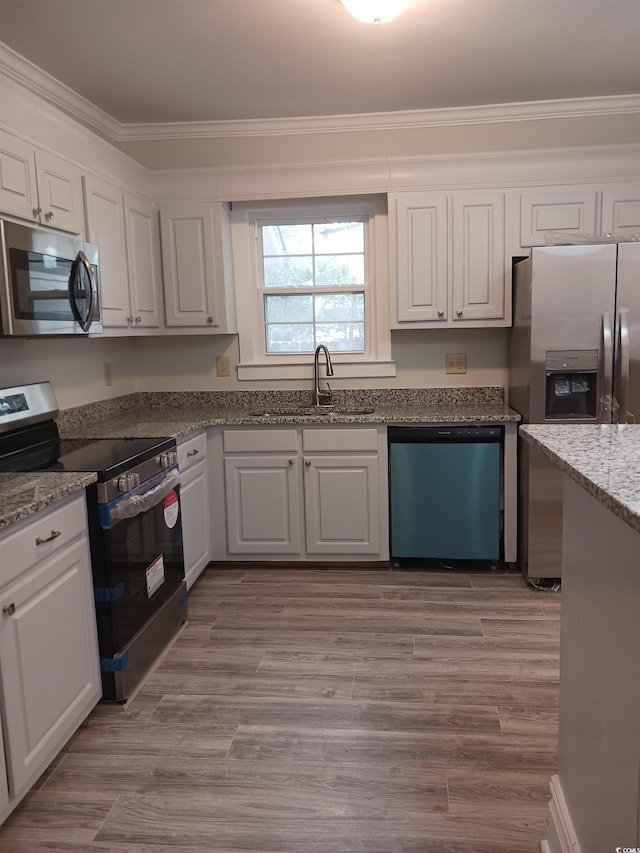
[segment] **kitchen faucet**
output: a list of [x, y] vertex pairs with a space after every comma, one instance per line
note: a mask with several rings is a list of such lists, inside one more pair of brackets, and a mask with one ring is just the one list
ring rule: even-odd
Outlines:
[[314, 383], [313, 406], [330, 406], [332, 402], [332, 393], [328, 381], [326, 384], [326, 389], [321, 391], [319, 385], [320, 381], [319, 370], [319, 360], [320, 352], [324, 351], [326, 362], [326, 377], [333, 376], [334, 372], [328, 348], [323, 343], [316, 347], [314, 358]]

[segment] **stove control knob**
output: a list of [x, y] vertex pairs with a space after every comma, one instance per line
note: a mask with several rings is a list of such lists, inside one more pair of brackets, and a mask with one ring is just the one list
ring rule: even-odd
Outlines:
[[117, 481], [117, 487], [119, 492], [125, 493], [135, 488], [140, 484], [139, 475], [134, 473], [128, 473], [119, 477]]
[[174, 451], [168, 451], [163, 453], [158, 457], [158, 461], [161, 468], [165, 469], [174, 466], [177, 462], [177, 453]]

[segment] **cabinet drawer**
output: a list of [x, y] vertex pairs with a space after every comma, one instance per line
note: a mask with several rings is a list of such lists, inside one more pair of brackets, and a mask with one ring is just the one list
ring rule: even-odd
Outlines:
[[200, 462], [206, 460], [206, 436], [204, 432], [191, 437], [177, 446], [179, 471], [183, 472]]
[[267, 430], [258, 428], [253, 429], [223, 430], [223, 446], [225, 452], [262, 452], [266, 451], [285, 452], [297, 452], [297, 429], [279, 429]]
[[0, 542], [0, 587], [13, 581], [25, 571], [87, 531], [86, 511], [84, 493], [52, 510], [47, 509], [20, 523], [14, 531], [7, 534]]
[[329, 451], [333, 452], [352, 451], [376, 451], [378, 447], [378, 434], [376, 428], [366, 428], [342, 429], [333, 428], [307, 429], [302, 429], [303, 451]]

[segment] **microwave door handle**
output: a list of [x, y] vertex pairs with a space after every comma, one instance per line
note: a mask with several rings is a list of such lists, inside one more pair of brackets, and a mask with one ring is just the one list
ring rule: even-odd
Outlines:
[[623, 422], [628, 418], [629, 392], [629, 338], [628, 311], [624, 309], [619, 312], [618, 320], [619, 348], [619, 366], [620, 386], [619, 390], [620, 398], [620, 411], [621, 421]]
[[[613, 389], [613, 376], [612, 372], [613, 366], [613, 340], [611, 314], [607, 313], [603, 313], [602, 318], [602, 340], [603, 344], [602, 351], [602, 369], [603, 385], [602, 392], [600, 396], [601, 399], [608, 397], [612, 399]], [[610, 422], [611, 416], [608, 412], [605, 417], [603, 413], [600, 419], [604, 422]]]
[[[97, 290], [89, 261], [83, 251], [79, 251], [73, 263], [69, 280], [69, 298], [73, 315], [83, 332], [87, 332], [91, 326], [95, 309]], [[90, 293], [89, 302], [86, 317], [82, 318], [75, 299], [74, 288], [74, 284], [81, 268], [83, 266], [90, 282]]]

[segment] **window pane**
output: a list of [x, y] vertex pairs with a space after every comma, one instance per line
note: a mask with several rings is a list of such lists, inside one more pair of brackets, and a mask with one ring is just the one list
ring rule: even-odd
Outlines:
[[310, 322], [313, 321], [313, 297], [310, 295], [276, 295], [265, 297], [265, 315], [266, 323]]
[[266, 349], [268, 353], [279, 353], [306, 352], [313, 353], [315, 346], [312, 324], [271, 324], [266, 327]]
[[262, 226], [263, 255], [282, 255], [309, 254], [313, 251], [312, 234], [312, 225], [306, 224], [275, 224]]
[[264, 257], [264, 287], [296, 287], [313, 285], [313, 258], [308, 257]]
[[341, 351], [351, 351], [360, 352], [364, 351], [364, 323], [352, 322], [354, 323], [318, 323], [316, 326], [316, 340], [318, 344], [323, 343], [328, 346], [330, 350]]
[[323, 255], [316, 257], [316, 285], [326, 286], [355, 285], [364, 285], [364, 255]]
[[364, 252], [364, 222], [339, 222], [337, 223], [318, 223], [314, 225], [314, 249], [316, 253], [342, 253], [346, 252], [359, 253]]
[[316, 296], [314, 300], [316, 321], [364, 321], [364, 295], [360, 293], [329, 293]]

